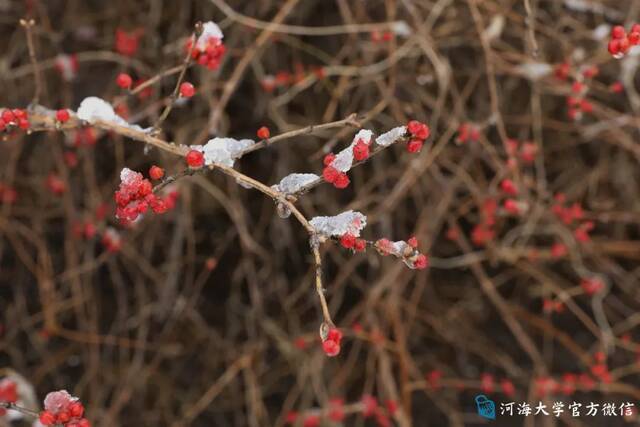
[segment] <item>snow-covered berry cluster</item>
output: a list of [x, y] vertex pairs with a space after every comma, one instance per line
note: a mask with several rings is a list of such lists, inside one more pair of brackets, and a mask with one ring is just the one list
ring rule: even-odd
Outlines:
[[336, 155], [332, 153], [328, 153], [324, 158], [323, 162], [325, 166], [322, 175], [325, 180], [329, 183], [333, 184], [335, 188], [342, 189], [346, 188], [349, 184], [350, 180], [346, 172], [343, 172], [334, 167], [332, 164], [336, 159]]
[[624, 27], [620, 25], [614, 26], [611, 31], [611, 37], [608, 46], [608, 51], [614, 58], [619, 59], [624, 57], [632, 47], [640, 44], [640, 24], [634, 24], [629, 32], [627, 33]]
[[336, 356], [340, 353], [341, 347], [341, 341], [343, 337], [342, 333], [339, 329], [335, 328], [330, 328], [325, 339], [323, 339], [322, 346], [323, 350], [327, 356], [332, 357]]
[[[225, 46], [222, 42], [223, 34], [218, 25], [210, 21], [203, 24], [203, 31], [196, 43], [191, 52], [192, 58], [199, 64], [211, 70], [216, 70], [219, 66], [226, 50]], [[193, 42], [192, 37], [187, 41], [186, 49], [190, 50]]]
[[29, 130], [30, 124], [27, 111], [22, 109], [4, 109], [0, 115], [0, 132], [10, 129], [12, 127], [17, 127], [23, 130]]
[[40, 412], [39, 419], [40, 423], [46, 426], [59, 425], [66, 427], [90, 427], [90, 422], [85, 418], [83, 418], [84, 412], [84, 407], [77, 397], [72, 396], [65, 390], [62, 390], [48, 393], [44, 401], [44, 411]]
[[150, 208], [154, 213], [161, 214], [174, 207], [176, 200], [173, 192], [165, 198], [160, 197], [153, 193], [151, 182], [140, 174], [125, 167], [121, 173], [121, 181], [119, 189], [115, 193], [115, 199], [117, 207], [116, 216], [122, 224], [128, 224], [136, 220], [140, 215], [144, 213]]
[[403, 260], [403, 261], [409, 268], [421, 270], [427, 268], [429, 264], [428, 255], [418, 252], [418, 242], [416, 237], [412, 237], [405, 241], [392, 241], [386, 238], [381, 238], [374, 243], [374, 246], [382, 256], [392, 255]]

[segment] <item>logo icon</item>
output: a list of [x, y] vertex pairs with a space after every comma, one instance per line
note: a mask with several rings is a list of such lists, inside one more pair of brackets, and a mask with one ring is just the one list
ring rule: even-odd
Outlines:
[[496, 416], [495, 407], [495, 403], [484, 395], [477, 395], [475, 398], [477, 409], [477, 414], [484, 418], [495, 420]]

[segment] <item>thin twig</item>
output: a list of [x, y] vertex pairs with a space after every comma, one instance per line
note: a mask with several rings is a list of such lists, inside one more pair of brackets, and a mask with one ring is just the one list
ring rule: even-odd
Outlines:
[[25, 30], [29, 55], [34, 74], [35, 86], [35, 92], [31, 104], [33, 106], [38, 105], [42, 89], [42, 79], [35, 51], [35, 46], [34, 44], [32, 27], [36, 24], [33, 19], [21, 19], [20, 24]]
[[17, 405], [14, 403], [10, 402], [0, 401], [0, 408], [3, 408], [7, 410], [11, 410], [22, 413], [23, 414], [32, 417], [38, 417], [39, 413], [36, 411]]
[[180, 87], [184, 78], [185, 74], [191, 63], [193, 50], [195, 49], [198, 39], [202, 33], [203, 29], [202, 23], [198, 22], [195, 26], [195, 30], [192, 36], [192, 42], [181, 67], [179, 75], [173, 92], [170, 96], [169, 102], [155, 124], [153, 126], [152, 133], [157, 134], [163, 122], [168, 116], [176, 101], [179, 97]]

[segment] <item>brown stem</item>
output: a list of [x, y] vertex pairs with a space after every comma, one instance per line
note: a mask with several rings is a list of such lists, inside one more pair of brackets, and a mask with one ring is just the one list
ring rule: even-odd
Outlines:
[[33, 106], [38, 105], [42, 89], [42, 79], [39, 66], [36, 55], [32, 28], [35, 24], [34, 19], [21, 19], [20, 24], [25, 30], [29, 55], [34, 74], [35, 86], [35, 92], [31, 104]]

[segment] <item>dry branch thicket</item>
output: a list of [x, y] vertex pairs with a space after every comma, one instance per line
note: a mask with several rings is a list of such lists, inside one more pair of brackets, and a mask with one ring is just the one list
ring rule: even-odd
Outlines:
[[[26, 108], [34, 118], [32, 130], [4, 132], [0, 147], [0, 372], [20, 372], [42, 397], [50, 390], [67, 389], [85, 402], [88, 417], [96, 426], [163, 425], [284, 425], [288, 413], [297, 412], [300, 426], [308, 414], [327, 414], [331, 398], [344, 398], [347, 425], [376, 425], [375, 418], [363, 418], [361, 399], [367, 395], [398, 402], [392, 425], [475, 425], [475, 395], [483, 391], [497, 401], [640, 402], [640, 293], [640, 205], [638, 57], [633, 51], [622, 60], [613, 59], [606, 49], [611, 25], [636, 23], [640, 9], [635, 1], [451, 0], [116, 1], [0, 0], [0, 108]], [[322, 184], [291, 202], [308, 218], [354, 209], [367, 214], [366, 240], [417, 238], [430, 260], [429, 270], [411, 270], [394, 257], [382, 257], [372, 248], [356, 255], [330, 240], [319, 245], [328, 309], [345, 336], [340, 356], [329, 358], [323, 353], [317, 331], [323, 317], [316, 292], [316, 267], [307, 232], [294, 217], [280, 218], [275, 199], [238, 184], [234, 170], [188, 174], [183, 159], [108, 127], [59, 126], [42, 111], [75, 110], [86, 96], [100, 96], [127, 111], [130, 122], [152, 127], [169, 101], [194, 23], [211, 20], [222, 26], [227, 51], [218, 71], [191, 65], [184, 76], [198, 88], [195, 98], [175, 103], [157, 138], [187, 145], [204, 143], [212, 135], [251, 139], [263, 124], [275, 135], [356, 115], [358, 124], [378, 134], [415, 118], [430, 125], [431, 136], [419, 154], [408, 154], [403, 144], [392, 145], [349, 173], [351, 184], [344, 191]], [[246, 154], [234, 165], [237, 172], [269, 187], [291, 172], [321, 173], [323, 155], [347, 147], [356, 131], [348, 122], [344, 126], [313, 129]], [[164, 215], [148, 215], [133, 227], [121, 227], [114, 216], [113, 194], [124, 166], [145, 174], [154, 163], [176, 176], [177, 207]], [[573, 418], [547, 418], [548, 425], [635, 425], [637, 417]], [[130, 96], [114, 83], [120, 71], [154, 82], [146, 90]], [[139, 46], [131, 57], [114, 50], [117, 30], [139, 34]], [[78, 74], [67, 81], [55, 66], [61, 55], [77, 54]], [[102, 239], [109, 226], [118, 230], [123, 242], [120, 251], [108, 251]], [[537, 425], [545, 419], [515, 417], [503, 425]], [[505, 190], [505, 178], [516, 187], [517, 195]], [[34, 19], [30, 28], [19, 25], [20, 19]]]

